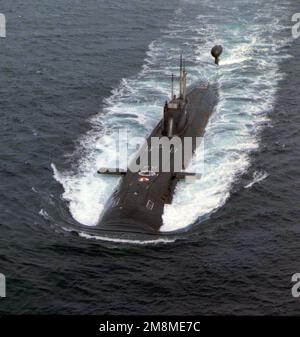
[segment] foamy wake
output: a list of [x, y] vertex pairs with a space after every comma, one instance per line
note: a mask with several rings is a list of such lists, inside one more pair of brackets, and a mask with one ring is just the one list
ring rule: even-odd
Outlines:
[[[167, 205], [163, 216], [164, 224], [161, 231], [174, 231], [185, 227], [207, 216], [223, 205], [229, 196], [232, 184], [249, 166], [249, 154], [259, 147], [259, 129], [267, 122], [267, 113], [272, 110], [278, 83], [282, 76], [279, 71], [278, 62], [289, 55], [282, 55], [282, 47], [290, 41], [280, 39], [280, 34], [286, 27], [282, 26], [277, 18], [283, 10], [284, 4], [277, 5], [270, 1], [260, 2], [253, 6], [252, 12], [243, 18], [243, 1], [234, 1], [234, 5], [230, 10], [220, 7], [219, 1], [207, 1], [201, 6], [183, 0], [179, 13], [163, 32], [161, 38], [151, 43], [142, 69], [136, 76], [122, 80], [119, 85], [105, 101], [104, 110], [92, 119], [92, 130], [81, 138], [80, 148], [86, 153], [80, 160], [77, 173], [59, 172], [53, 163], [54, 176], [64, 187], [64, 199], [68, 201], [72, 216], [79, 222], [88, 226], [95, 225], [107, 199], [118, 182], [118, 178], [98, 176], [96, 172], [98, 168], [104, 166], [109, 167], [114, 165], [116, 150], [108, 131], [112, 128], [126, 127], [132, 136], [146, 136], [160, 119], [163, 103], [169, 93], [169, 78], [171, 73], [177, 71], [178, 55], [182, 49], [188, 62], [189, 83], [205, 78], [218, 83], [220, 100], [210, 121], [204, 139], [205, 169], [202, 179], [192, 184], [182, 182], [178, 184], [172, 205]], [[225, 48], [220, 67], [213, 66], [209, 51], [215, 43], [221, 43]], [[256, 11], [254, 6], [259, 6], [260, 10]], [[203, 8], [207, 13], [201, 14]]]
[[253, 185], [258, 183], [266, 179], [269, 175], [267, 172], [263, 171], [255, 171], [253, 175], [253, 180], [245, 186], [246, 189], [251, 188]]
[[126, 239], [114, 238], [103, 236], [90, 235], [86, 233], [80, 232], [79, 235], [80, 236], [84, 238], [89, 239], [104, 241], [114, 243], [128, 244], [143, 245], [150, 245], [165, 244], [172, 243], [176, 241], [175, 239], [162, 239], [164, 238], [149, 240], [134, 240]]

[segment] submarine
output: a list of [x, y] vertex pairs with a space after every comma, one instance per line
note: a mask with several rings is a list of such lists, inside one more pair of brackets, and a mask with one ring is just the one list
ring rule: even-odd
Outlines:
[[[116, 175], [120, 177], [119, 184], [107, 201], [101, 214], [97, 225], [93, 228], [93, 232], [102, 231], [113, 233], [138, 234], [161, 234], [160, 229], [164, 223], [162, 219], [165, 204], [171, 204], [177, 183], [181, 180], [190, 178], [201, 179], [196, 172], [187, 172], [186, 170], [205, 132], [206, 126], [217, 102], [217, 90], [214, 85], [204, 82], [199, 82], [187, 88], [187, 73], [184, 60], [181, 53], [179, 69], [179, 95], [174, 94], [174, 74], [171, 78], [171, 91], [169, 99], [165, 102], [161, 119], [135, 155], [132, 161], [125, 170], [114, 168], [99, 168], [98, 173], [102, 175]], [[210, 51], [218, 66], [219, 58], [222, 52], [222, 46], [216, 46]], [[185, 146], [187, 140], [189, 146]]]

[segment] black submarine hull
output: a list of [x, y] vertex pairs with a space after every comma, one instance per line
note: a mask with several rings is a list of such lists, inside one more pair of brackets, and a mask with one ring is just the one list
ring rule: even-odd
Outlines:
[[[156, 174], [145, 179], [141, 179], [140, 172], [123, 171], [119, 184], [106, 203], [97, 225], [93, 230], [93, 232], [101, 231], [119, 233], [160, 234], [160, 229], [163, 224], [162, 216], [164, 211], [164, 204], [171, 204], [176, 185], [183, 176], [171, 169], [170, 172], [157, 172]], [[178, 137], [192, 137], [193, 140], [204, 135], [206, 126], [216, 104], [217, 100], [217, 90], [215, 86], [207, 84], [200, 83], [188, 89], [186, 96], [187, 101], [186, 108], [186, 125]], [[162, 119], [149, 136], [147, 140], [149, 142], [152, 137], [164, 137], [164, 120]], [[193, 141], [193, 153], [198, 144]], [[189, 157], [188, 162], [193, 158]]]

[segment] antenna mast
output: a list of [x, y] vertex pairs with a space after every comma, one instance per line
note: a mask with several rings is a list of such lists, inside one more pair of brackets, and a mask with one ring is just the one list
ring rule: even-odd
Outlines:
[[174, 95], [174, 76], [172, 72], [171, 83], [171, 101], [173, 99]]
[[182, 85], [182, 69], [183, 71], [182, 62], [182, 53], [181, 51], [180, 58], [180, 78], [179, 80], [180, 88], [179, 96], [181, 99], [182, 95], [182, 88], [183, 90]]
[[183, 62], [183, 79], [182, 77], [183, 85], [183, 98], [185, 101], [186, 91], [186, 76], [187, 74], [185, 70], [185, 59]]

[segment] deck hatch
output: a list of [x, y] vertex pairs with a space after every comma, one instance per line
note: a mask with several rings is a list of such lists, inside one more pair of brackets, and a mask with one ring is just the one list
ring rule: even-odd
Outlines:
[[148, 200], [146, 205], [147, 209], [152, 210], [154, 206], [154, 202], [153, 201], [149, 199], [150, 200]]

